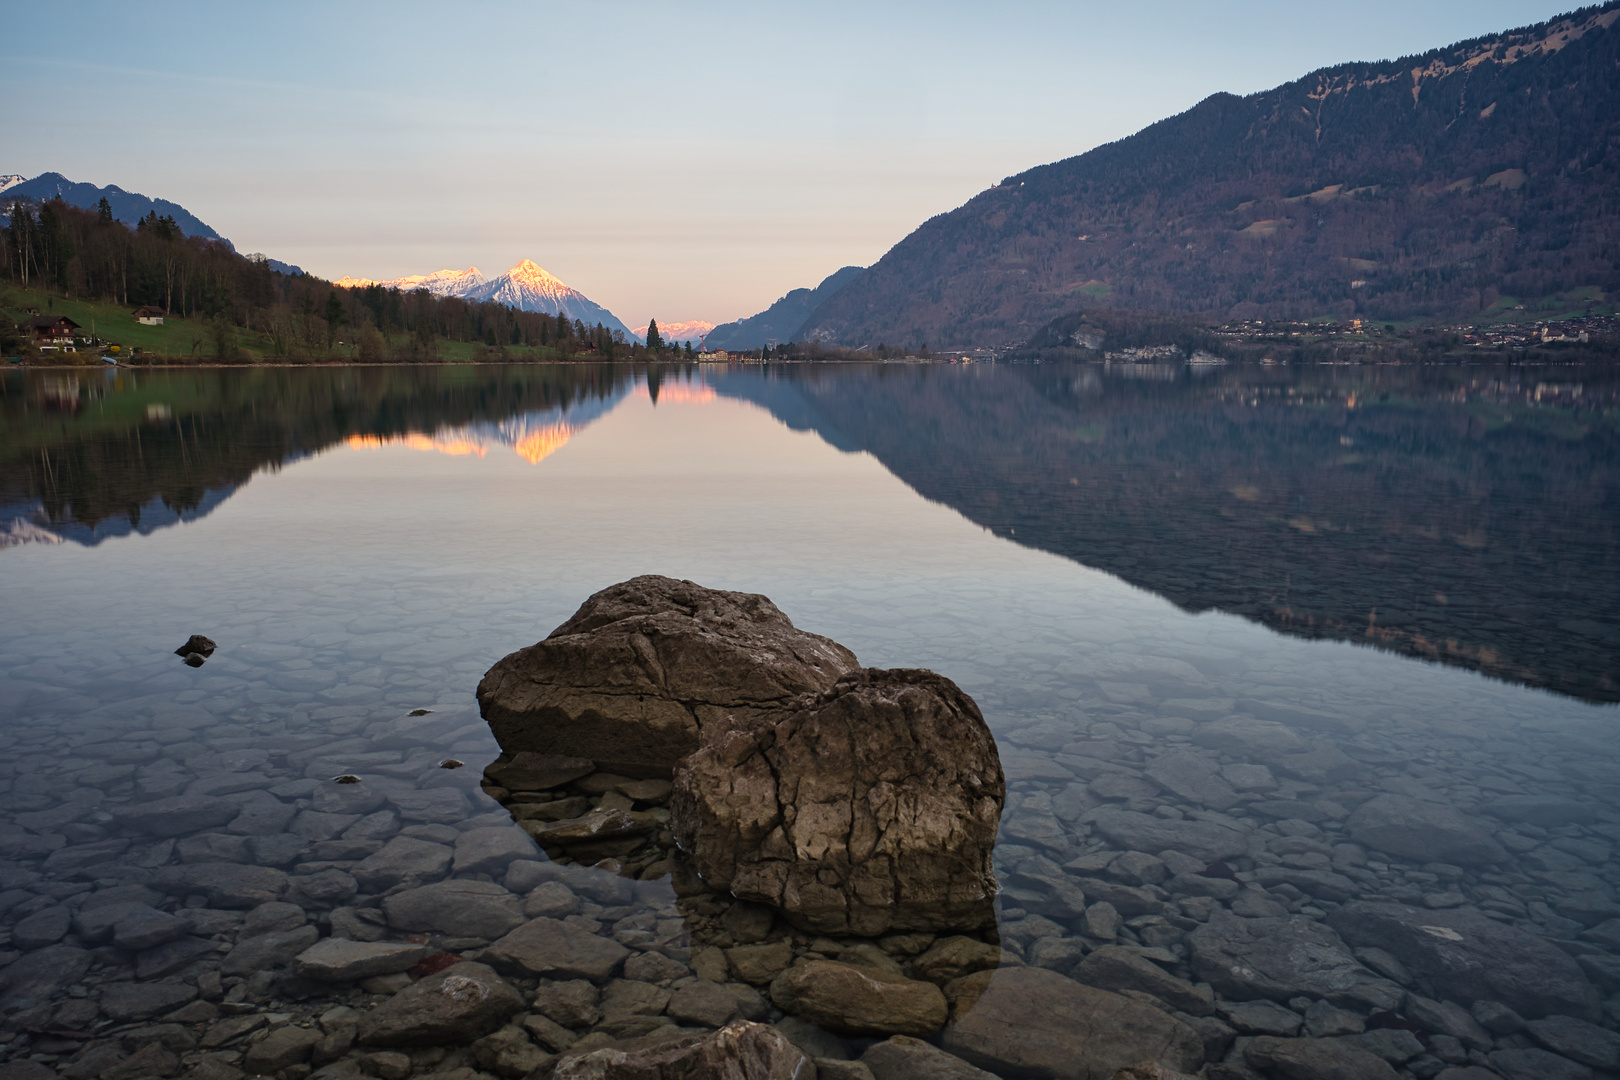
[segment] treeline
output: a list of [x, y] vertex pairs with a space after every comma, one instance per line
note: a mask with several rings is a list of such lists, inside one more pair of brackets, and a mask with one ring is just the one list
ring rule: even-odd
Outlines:
[[104, 199], [98, 211], [82, 210], [55, 198], [35, 207], [18, 200], [9, 207], [0, 238], [0, 278], [25, 288], [44, 289], [71, 299], [93, 300], [133, 307], [147, 305], [209, 325], [214, 360], [241, 361], [255, 358], [239, 344], [247, 336], [265, 358], [283, 360], [437, 361], [442, 341], [479, 343], [499, 358], [507, 347], [535, 349], [546, 359], [614, 359], [646, 354], [598, 324], [593, 326], [559, 315], [515, 310], [505, 305], [382, 288], [342, 289], [311, 275], [286, 275], [272, 269], [264, 256], [239, 254], [225, 241], [185, 236], [173, 219], [152, 213], [132, 229], [116, 221]]

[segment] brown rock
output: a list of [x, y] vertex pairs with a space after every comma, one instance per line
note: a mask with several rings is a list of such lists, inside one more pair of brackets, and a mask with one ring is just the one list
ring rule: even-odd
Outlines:
[[698, 747], [702, 732], [776, 712], [800, 695], [827, 690], [838, 677], [858, 667], [854, 655], [830, 639], [800, 631], [765, 596], [708, 589], [688, 581], [647, 574], [605, 589], [588, 598], [575, 615], [539, 643], [506, 656], [487, 672], [477, 691], [482, 713], [504, 751], [583, 757], [648, 770], [667, 769]]
[[770, 984], [771, 999], [782, 1009], [837, 1033], [856, 1035], [928, 1035], [940, 1029], [948, 1018], [945, 997], [937, 986], [876, 969], [827, 960], [812, 960], [786, 970]]
[[818, 932], [878, 935], [894, 930], [973, 929], [993, 923], [991, 854], [1006, 790], [994, 740], [974, 702], [948, 679], [928, 671], [860, 669], [775, 723], [755, 722], [712, 739], [679, 766], [670, 808], [672, 829], [709, 887], [779, 908], [793, 924]]
[[360, 1017], [357, 1036], [362, 1044], [373, 1046], [429, 1046], [447, 1043], [465, 1043], [495, 1030], [523, 1007], [523, 997], [487, 966], [465, 961], [410, 985]]
[[658, 1033], [614, 1044], [568, 1053], [559, 1058], [552, 1074], [553, 1080], [804, 1080], [815, 1075], [814, 1064], [779, 1032], [765, 1025], [740, 1019], [713, 1033]]
[[1085, 986], [1049, 970], [1034, 968], [1007, 968], [965, 976], [949, 986], [953, 1017], [940, 1042], [945, 1050], [999, 1075], [1048, 1077], [1057, 1080], [1111, 1080], [1120, 1070], [1146, 1061], [1184, 1072], [1195, 1073], [1204, 1061], [1203, 1041], [1192, 1028], [1166, 1013], [1123, 996]]
[[1399, 1074], [1383, 1059], [1342, 1039], [1291, 1039], [1264, 1036], [1253, 1039], [1244, 1050], [1244, 1059], [1249, 1065], [1266, 1070], [1269, 1074], [1289, 1080], [1397, 1080]]

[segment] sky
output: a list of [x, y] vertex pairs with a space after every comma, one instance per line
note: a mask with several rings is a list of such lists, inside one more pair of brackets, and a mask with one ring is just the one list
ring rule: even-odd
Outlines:
[[792, 288], [813, 285], [842, 265], [868, 265], [930, 216], [949, 211], [1006, 176], [1116, 140], [1218, 92], [1255, 93], [1337, 62], [1391, 58], [1534, 22], [1579, 6], [1571, 0], [1366, 0], [1354, 5], [1193, 2], [824, 2], [819, 3], [487, 2], [78, 3], [66, 0], [10, 8], [1, 41], [7, 117], [0, 129], [0, 173], [63, 175], [177, 201], [235, 243], [332, 279], [348, 275], [381, 279], [473, 264], [492, 276], [529, 257], [632, 325], [695, 319], [722, 322], [756, 313]]

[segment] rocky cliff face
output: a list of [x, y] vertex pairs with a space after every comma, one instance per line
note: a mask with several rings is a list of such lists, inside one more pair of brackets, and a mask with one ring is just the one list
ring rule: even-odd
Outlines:
[[1389, 62], [1341, 64], [1249, 98], [1221, 93], [1121, 141], [1008, 178], [961, 207], [924, 224], [809, 318], [806, 336], [849, 344], [1000, 345], [1022, 339], [1054, 315], [1097, 301], [1132, 309], [1214, 314], [1223, 318], [1339, 316], [1458, 318], [1526, 297], [1620, 287], [1607, 251], [1620, 231], [1620, 178], [1610, 146], [1620, 124], [1612, 104], [1620, 92], [1620, 6], [1613, 2], [1541, 24]]

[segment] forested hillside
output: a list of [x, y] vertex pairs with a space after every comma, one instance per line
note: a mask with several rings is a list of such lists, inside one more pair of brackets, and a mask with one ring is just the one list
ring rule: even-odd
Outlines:
[[1222, 93], [1124, 140], [1017, 175], [919, 228], [810, 317], [807, 335], [848, 344], [1002, 345], [1022, 339], [1056, 315], [1093, 303], [1232, 319], [1365, 316], [1380, 321], [1475, 319], [1543, 298], [1566, 311], [1613, 301], [1620, 292], [1620, 11], [1619, 0], [1544, 23], [1394, 61], [1344, 64], [1247, 98]]

